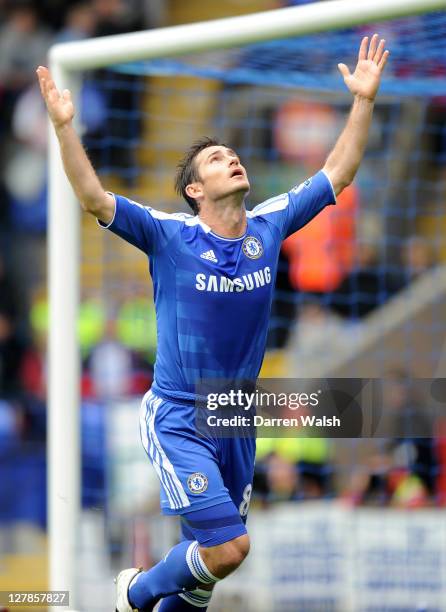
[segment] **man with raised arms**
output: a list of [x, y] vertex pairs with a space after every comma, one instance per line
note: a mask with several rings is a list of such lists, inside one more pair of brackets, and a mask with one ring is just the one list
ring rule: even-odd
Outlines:
[[235, 150], [213, 139], [204, 138], [192, 145], [177, 168], [176, 189], [190, 205], [194, 214], [167, 214], [105, 191], [91, 165], [72, 124], [74, 112], [70, 91], [59, 92], [47, 68], [39, 67], [37, 71], [42, 93], [59, 142], [65, 172], [83, 209], [96, 217], [99, 223], [149, 255], [158, 325], [158, 348], [153, 386], [142, 401], [140, 422], [142, 442], [160, 480], [162, 513], [180, 515], [183, 539], [159, 563], [146, 572], [133, 568], [122, 571], [117, 578], [117, 612], [150, 611], [161, 600], [160, 612], [206, 610], [215, 584], [236, 569], [249, 552], [249, 539], [245, 525], [252, 487], [255, 441], [251, 437], [217, 438], [196, 436], [194, 410], [196, 386], [202, 379], [256, 379], [262, 364], [278, 257], [282, 241], [307, 223], [327, 205], [335, 204], [336, 195], [351, 183], [363, 157], [376, 95], [388, 54], [377, 35], [361, 41], [357, 66], [352, 74], [343, 63], [338, 67], [354, 99], [347, 123], [321, 171], [298, 186], [259, 205], [247, 213], [244, 202], [251, 186], [246, 172]]

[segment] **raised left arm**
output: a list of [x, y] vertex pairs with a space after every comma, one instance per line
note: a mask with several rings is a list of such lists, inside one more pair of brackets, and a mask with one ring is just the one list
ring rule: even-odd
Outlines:
[[374, 34], [369, 44], [368, 37], [363, 38], [360, 46], [357, 65], [353, 75], [345, 64], [338, 64], [339, 69], [349, 90], [354, 96], [354, 101], [345, 128], [338, 139], [323, 168], [331, 180], [336, 196], [352, 182], [362, 159], [367, 141], [369, 129], [372, 118], [375, 98], [379, 87], [382, 72], [390, 52], [384, 49], [385, 42], [382, 38], [378, 45], [378, 35]]

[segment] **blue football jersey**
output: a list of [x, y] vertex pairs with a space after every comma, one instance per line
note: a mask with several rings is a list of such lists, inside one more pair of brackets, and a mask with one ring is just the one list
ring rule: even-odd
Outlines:
[[307, 223], [327, 205], [336, 203], [335, 195], [330, 181], [324, 172], [320, 172], [288, 192], [269, 199], [247, 213], [247, 228], [243, 237], [232, 239], [219, 236], [197, 217], [185, 213], [167, 214], [139, 204], [116, 194], [115, 216], [107, 228], [148, 254], [153, 282], [158, 331], [158, 342], [153, 391], [162, 397], [193, 400], [196, 384], [205, 379], [256, 380], [264, 357], [269, 318], [280, 248], [283, 240]]

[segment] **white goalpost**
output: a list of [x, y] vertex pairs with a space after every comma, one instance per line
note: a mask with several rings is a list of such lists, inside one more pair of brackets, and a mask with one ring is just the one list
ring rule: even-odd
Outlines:
[[[49, 589], [70, 591], [70, 610], [79, 610], [76, 582], [76, 551], [80, 502], [79, 380], [80, 376], [80, 358], [76, 330], [79, 295], [79, 244], [80, 211], [64, 173], [54, 132], [50, 126], [49, 153], [49, 253], [48, 262], [50, 315], [48, 359], [48, 454], [49, 568]], [[69, 88], [75, 94], [79, 87], [81, 76], [80, 71], [108, 66], [119, 63], [226, 48], [291, 36], [302, 35], [423, 13], [446, 8], [446, 0], [361, 0], [360, 7], [357, 0], [332, 0], [231, 18], [63, 44], [54, 46], [50, 52], [50, 70], [59, 89]]]

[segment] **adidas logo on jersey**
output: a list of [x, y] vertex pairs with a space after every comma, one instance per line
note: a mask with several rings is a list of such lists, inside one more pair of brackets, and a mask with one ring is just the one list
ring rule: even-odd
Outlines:
[[217, 259], [213, 250], [211, 249], [201, 254], [200, 257], [206, 260], [213, 261], [211, 262], [217, 263], [218, 260]]

